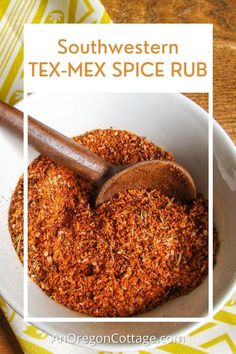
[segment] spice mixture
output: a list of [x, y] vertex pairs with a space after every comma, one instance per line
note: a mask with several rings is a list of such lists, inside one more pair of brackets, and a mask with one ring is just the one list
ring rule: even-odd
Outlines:
[[[89, 183], [69, 170], [41, 156], [29, 166], [29, 213], [28, 217], [29, 261], [29, 275], [46, 294], [56, 301], [72, 309], [91, 316], [130, 316], [151, 309], [171, 298], [185, 294], [196, 287], [207, 273], [208, 261], [208, 217], [206, 201], [200, 196], [190, 205], [182, 204], [161, 194], [156, 190], [131, 190], [120, 193], [111, 200], [94, 209], [90, 206], [89, 201], [92, 187]], [[105, 159], [115, 164], [129, 164], [144, 160], [157, 159], [174, 160], [173, 156], [146, 139], [126, 131], [110, 130], [95, 130], [75, 138], [77, 142], [84, 145]], [[20, 259], [23, 260], [23, 181], [21, 177], [13, 195], [9, 215], [9, 227], [13, 242]]]

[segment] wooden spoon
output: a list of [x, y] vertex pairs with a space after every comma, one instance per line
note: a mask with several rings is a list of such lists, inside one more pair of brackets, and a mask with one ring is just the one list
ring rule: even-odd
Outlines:
[[[196, 189], [191, 175], [181, 166], [175, 162], [158, 160], [153, 160], [140, 162], [133, 165], [123, 166], [115, 166], [106, 161], [78, 143], [31, 117], [28, 117], [28, 140], [30, 145], [43, 155], [48, 157], [53, 161], [63, 165], [97, 186], [96, 206], [108, 200], [118, 193], [130, 189], [157, 189], [162, 193], [177, 200], [184, 202], [188, 202], [196, 198]], [[17, 109], [5, 103], [0, 101], [0, 123], [15, 132], [19, 135], [23, 136], [23, 113]]]

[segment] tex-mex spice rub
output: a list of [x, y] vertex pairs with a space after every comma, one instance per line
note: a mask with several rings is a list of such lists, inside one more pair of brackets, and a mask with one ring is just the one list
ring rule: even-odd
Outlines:
[[[187, 293], [196, 287], [207, 273], [208, 261], [208, 220], [207, 203], [200, 195], [188, 206], [160, 194], [157, 190], [131, 190], [119, 194], [96, 209], [92, 208], [89, 202], [92, 188], [89, 183], [69, 170], [56, 164], [44, 157], [39, 157], [29, 165], [28, 186], [28, 257], [29, 274], [32, 280], [39, 285], [44, 292], [57, 302], [81, 313], [93, 316], [130, 316], [150, 309], [170, 299]], [[109, 130], [95, 130], [74, 138], [77, 142], [84, 145], [100, 156], [114, 164], [131, 164], [142, 160], [159, 159], [174, 160], [173, 156], [146, 139], [126, 131]], [[13, 243], [21, 260], [23, 260], [23, 181], [21, 177], [13, 195], [9, 213], [9, 227]]]

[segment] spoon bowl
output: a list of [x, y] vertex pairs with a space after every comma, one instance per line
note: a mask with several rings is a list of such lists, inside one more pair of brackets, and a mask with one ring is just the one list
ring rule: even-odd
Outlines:
[[191, 175], [180, 165], [171, 161], [151, 160], [149, 161], [144, 161], [122, 168], [118, 168], [118, 171], [109, 177], [102, 185], [98, 192], [96, 200], [96, 206], [110, 199], [119, 192], [123, 192], [130, 189], [157, 189], [163, 194], [182, 202], [189, 202], [196, 198], [196, 189]]

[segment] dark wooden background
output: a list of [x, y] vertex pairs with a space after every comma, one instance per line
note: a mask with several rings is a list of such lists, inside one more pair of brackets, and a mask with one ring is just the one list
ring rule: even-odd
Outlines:
[[[236, 144], [236, 0], [102, 0], [110, 15], [113, 21], [119, 23], [212, 23], [214, 26], [214, 116], [229, 134]], [[207, 108], [207, 95], [188, 95], [204, 108]]]

